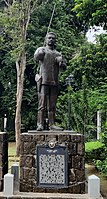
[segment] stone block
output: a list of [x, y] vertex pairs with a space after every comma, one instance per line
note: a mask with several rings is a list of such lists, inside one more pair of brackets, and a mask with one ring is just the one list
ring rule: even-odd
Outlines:
[[4, 196], [12, 196], [13, 195], [14, 187], [14, 175], [8, 173], [8, 175], [7, 173], [4, 177]]
[[95, 175], [92, 175], [88, 177], [88, 193], [89, 197], [93, 197], [98, 198], [100, 197], [100, 178]]
[[81, 188], [80, 184], [76, 184], [78, 185], [74, 185], [73, 188], [73, 193], [75, 194], [79, 194], [81, 192]]
[[20, 137], [21, 141], [26, 142], [31, 142], [33, 139], [33, 135], [28, 133], [22, 133], [21, 135], [21, 139]]
[[73, 169], [69, 169], [69, 182], [73, 182], [76, 181], [76, 176], [75, 169], [71, 168]]
[[85, 152], [84, 147], [85, 147], [83, 143], [81, 142], [82, 143], [78, 143], [77, 146], [77, 154], [80, 155], [84, 155]]
[[40, 193], [46, 193], [46, 189], [44, 188], [40, 188], [35, 186], [37, 185], [33, 186], [33, 192]]
[[36, 178], [36, 169], [32, 168], [25, 168], [24, 166], [23, 170], [24, 174], [24, 180], [30, 179], [35, 180]]
[[4, 168], [0, 167], [0, 182], [2, 180], [3, 176], [3, 169]]
[[80, 182], [81, 180], [81, 182], [84, 181], [85, 181], [85, 174], [84, 169], [79, 170], [81, 169], [76, 169], [75, 172], [76, 177], [76, 181]]
[[51, 140], [54, 140], [56, 142], [58, 140], [58, 136], [50, 133], [46, 135], [45, 136], [45, 141], [48, 142]]
[[84, 182], [80, 184], [81, 189], [79, 190], [81, 190], [80, 193], [81, 194], [85, 194], [85, 182]]
[[3, 180], [0, 180], [0, 193], [3, 189]]
[[68, 192], [66, 192], [72, 194], [73, 192], [73, 186], [69, 186], [68, 188]]
[[68, 145], [69, 154], [72, 155], [76, 155], [77, 153], [77, 143], [75, 143], [69, 142]]
[[21, 182], [24, 178], [24, 167], [20, 167], [20, 180]]
[[79, 155], [75, 155], [77, 156], [73, 156], [72, 159], [72, 167], [76, 169], [85, 169], [84, 159], [85, 158]]
[[37, 168], [37, 156], [35, 154], [33, 157], [33, 167], [36, 168]]
[[33, 166], [33, 155], [21, 155], [20, 158], [20, 167], [25, 167], [32, 168]]
[[35, 142], [24, 142], [24, 154], [35, 154], [35, 152], [36, 146], [35, 148], [36, 144]]
[[67, 141], [70, 142], [70, 135], [67, 135], [66, 133], [64, 134], [59, 134], [58, 137], [58, 143], [65, 143], [63, 142], [67, 143]]
[[69, 193], [72, 193], [70, 188], [69, 186], [67, 190], [67, 188], [62, 188], [58, 189], [58, 193], [68, 193], [68, 191], [71, 191]]
[[4, 166], [3, 165], [3, 157], [1, 153], [0, 155], [0, 167]]
[[84, 141], [83, 136], [84, 135], [78, 134], [73, 134], [75, 135], [71, 135], [71, 142], [77, 142], [75, 143], [83, 142]]
[[28, 181], [24, 180], [21, 180], [20, 183], [20, 191], [23, 192], [33, 192], [33, 188], [34, 186], [32, 180], [26, 180]]
[[21, 141], [20, 146], [20, 155], [24, 155], [24, 141]]
[[47, 188], [49, 189], [45, 189], [45, 193], [58, 193], [58, 190], [57, 189]]
[[7, 140], [8, 135], [7, 134], [6, 132], [0, 132], [0, 142], [2, 142], [6, 140]]
[[0, 142], [0, 154], [3, 154], [3, 142]]
[[38, 134], [33, 136], [33, 141], [36, 141], [37, 143], [37, 144], [41, 142], [44, 142], [45, 140], [45, 134]]

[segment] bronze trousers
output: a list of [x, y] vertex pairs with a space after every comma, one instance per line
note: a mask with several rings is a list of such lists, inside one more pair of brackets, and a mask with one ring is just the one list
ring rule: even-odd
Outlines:
[[38, 117], [37, 124], [42, 124], [43, 126], [44, 122], [44, 113], [47, 109], [48, 113], [49, 125], [53, 125], [55, 122], [55, 116], [56, 104], [58, 93], [58, 86], [48, 85], [41, 85], [41, 89], [39, 93], [38, 94]]

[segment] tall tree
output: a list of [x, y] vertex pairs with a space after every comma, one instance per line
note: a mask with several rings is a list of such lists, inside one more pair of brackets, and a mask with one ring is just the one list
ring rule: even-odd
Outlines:
[[14, 57], [14, 60], [16, 64], [17, 76], [17, 84], [16, 103], [16, 112], [15, 121], [16, 141], [16, 152], [18, 156], [20, 152], [20, 139], [21, 121], [21, 110], [23, 91], [24, 79], [24, 75], [26, 67], [26, 60], [27, 48], [26, 50], [27, 38], [28, 26], [30, 22], [30, 18], [32, 13], [35, 8], [37, 9], [37, 7], [44, 1], [36, 1], [26, 0], [16, 1], [18, 0], [11, 1], [7, 0], [9, 1], [4, 0], [6, 6], [0, 14], [1, 19], [2, 27], [4, 30], [5, 34], [7, 34], [9, 38], [9, 40], [8, 44], [11, 50], [10, 55]]

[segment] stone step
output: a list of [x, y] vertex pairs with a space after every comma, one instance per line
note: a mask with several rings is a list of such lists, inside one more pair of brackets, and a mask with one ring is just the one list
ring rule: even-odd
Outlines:
[[[63, 194], [55, 193], [34, 193], [28, 192], [30, 193], [22, 192], [17, 193], [13, 196], [7, 196], [9, 197], [3, 196], [3, 192], [0, 192], [0, 199], [90, 199], [88, 196], [88, 194], [65, 194], [61, 193]], [[103, 199], [101, 196], [99, 199]]]
[[[17, 199], [88, 199], [88, 195], [86, 194], [60, 194], [56, 193], [58, 194], [53, 193], [55, 194], [50, 193], [52, 194], [48, 193], [34, 193], [28, 192], [30, 193], [22, 192], [20, 193], [16, 193], [18, 194], [9, 197], [8, 195], [8, 199], [11, 199], [9, 198], [14, 199], [14, 198]], [[3, 196], [3, 193], [0, 193], [0, 199], [6, 199], [6, 196]]]

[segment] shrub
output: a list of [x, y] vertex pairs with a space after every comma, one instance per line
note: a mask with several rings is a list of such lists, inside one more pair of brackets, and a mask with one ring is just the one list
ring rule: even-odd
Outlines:
[[100, 160], [104, 160], [105, 156], [105, 144], [99, 141], [95, 141], [93, 142], [87, 142], [85, 145], [85, 157], [87, 162], [94, 162], [94, 161], [99, 159]]
[[100, 160], [96, 160], [95, 163], [96, 166], [100, 173], [101, 172], [103, 174], [105, 174], [103, 175], [107, 177], [107, 157], [106, 159], [102, 161]]

